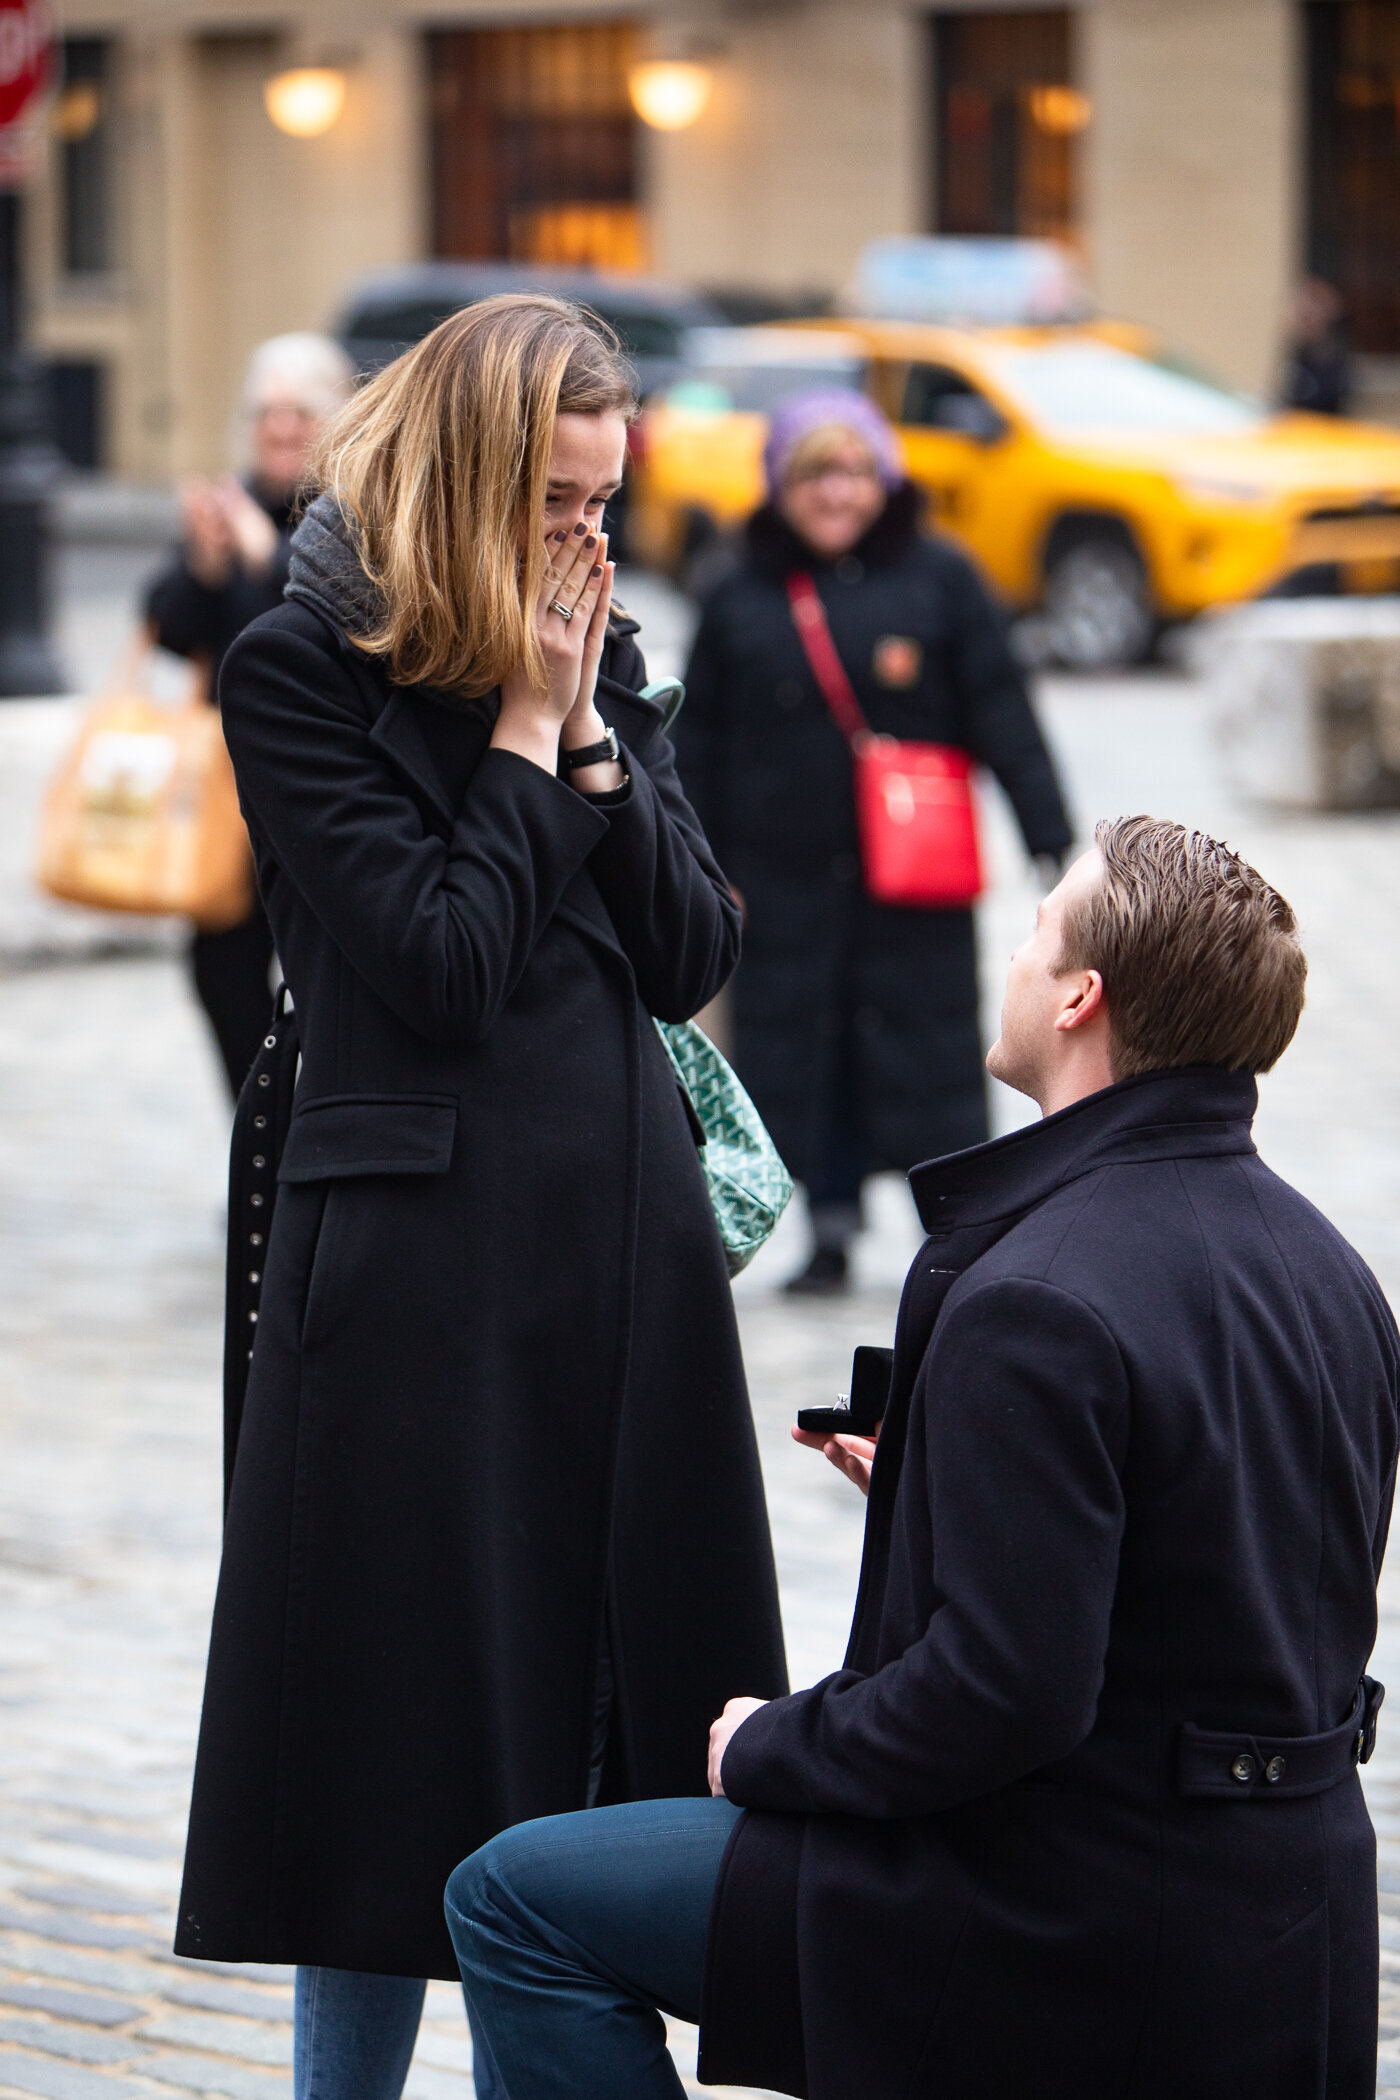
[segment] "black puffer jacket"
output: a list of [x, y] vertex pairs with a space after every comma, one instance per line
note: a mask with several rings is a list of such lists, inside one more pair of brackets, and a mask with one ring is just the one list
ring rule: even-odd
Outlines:
[[997, 608], [968, 560], [946, 542], [920, 532], [918, 491], [905, 483], [854, 553], [834, 565], [817, 562], [771, 507], [750, 520], [738, 561], [707, 598], [687, 674], [687, 700], [674, 739], [687, 794], [747, 910], [744, 957], [736, 982], [736, 1063], [791, 1168], [810, 1179], [843, 1028], [854, 1033], [856, 1077], [872, 1167], [906, 1169], [923, 1158], [977, 1143], [987, 1134], [972, 913], [877, 906], [861, 891], [850, 754], [821, 697], [792, 623], [784, 579], [798, 567], [814, 574], [838, 650], [869, 722], [878, 732], [961, 747], [996, 776], [1012, 802], [1029, 852], [1061, 854], [1072, 838], [1059, 785]]

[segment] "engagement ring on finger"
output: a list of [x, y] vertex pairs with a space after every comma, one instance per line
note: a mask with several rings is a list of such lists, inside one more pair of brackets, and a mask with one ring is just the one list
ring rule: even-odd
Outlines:
[[574, 616], [574, 609], [558, 601], [552, 601], [548, 609], [558, 614], [567, 624]]

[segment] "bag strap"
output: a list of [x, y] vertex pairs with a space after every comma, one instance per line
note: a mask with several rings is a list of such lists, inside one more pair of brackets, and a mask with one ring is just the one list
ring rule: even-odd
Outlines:
[[[147, 662], [159, 646], [156, 627], [152, 621], [142, 620], [136, 625], [125, 646], [111, 664], [99, 698], [129, 693], [141, 684]], [[210, 704], [213, 700], [210, 660], [206, 654], [185, 659], [189, 675], [183, 705]]]
[[787, 577], [787, 594], [798, 637], [823, 698], [839, 729], [853, 748], [871, 732], [836, 646], [812, 575], [796, 570]]

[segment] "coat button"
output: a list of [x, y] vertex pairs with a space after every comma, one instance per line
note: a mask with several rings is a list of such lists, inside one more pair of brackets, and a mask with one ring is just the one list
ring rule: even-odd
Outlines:
[[254, 1116], [253, 1123], [254, 1130], [262, 1130], [266, 1128], [268, 1123], [268, 1118], [264, 1115]]
[[1267, 1783], [1272, 1785], [1277, 1784], [1283, 1777], [1286, 1770], [1286, 1759], [1282, 1756], [1274, 1756], [1267, 1763], [1264, 1770], [1264, 1776]]
[[260, 1193], [255, 1193], [249, 1199], [252, 1207], [264, 1207], [265, 1199]]
[[260, 1271], [254, 1270], [249, 1272], [248, 1279], [250, 1285], [257, 1286], [260, 1282]]
[[264, 1047], [271, 1049], [276, 1047], [277, 1039], [274, 1034], [270, 1034], [265, 1038]]
[[266, 1165], [266, 1160], [265, 1156], [261, 1154], [253, 1155], [252, 1164], [255, 1169], [263, 1169]]
[[257, 1083], [259, 1087], [268, 1087], [271, 1083], [271, 1075], [265, 1072], [257, 1076]]
[[259, 1233], [255, 1232], [250, 1235], [249, 1244], [255, 1247], [261, 1247], [263, 1243], [263, 1236]]
[[248, 1313], [248, 1319], [251, 1324], [256, 1324], [258, 1319], [258, 1312], [253, 1310]]
[[1250, 1784], [1255, 1777], [1258, 1769], [1258, 1761], [1250, 1753], [1244, 1752], [1237, 1755], [1230, 1768], [1231, 1775], [1239, 1784]]

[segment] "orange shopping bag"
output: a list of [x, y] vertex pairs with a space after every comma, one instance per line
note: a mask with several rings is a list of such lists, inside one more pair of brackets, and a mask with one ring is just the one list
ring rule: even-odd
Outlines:
[[187, 916], [203, 931], [216, 931], [240, 923], [252, 910], [255, 895], [251, 852], [218, 711], [202, 699], [200, 679], [181, 703], [167, 706], [138, 689], [133, 665], [116, 690], [95, 702], [49, 788], [41, 827], [38, 878], [41, 887], [58, 898], [111, 910]]

